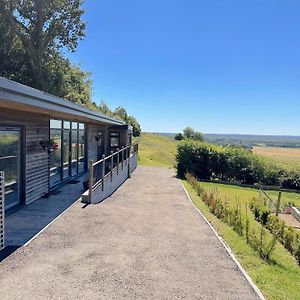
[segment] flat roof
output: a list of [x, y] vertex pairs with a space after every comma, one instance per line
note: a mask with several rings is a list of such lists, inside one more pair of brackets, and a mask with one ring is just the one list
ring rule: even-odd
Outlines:
[[49, 113], [54, 112], [64, 113], [67, 114], [88, 119], [92, 121], [96, 121], [107, 124], [112, 125], [125, 125], [125, 122], [111, 117], [99, 112], [92, 110], [80, 105], [76, 104], [64, 99], [39, 90], [33, 88], [8, 79], [0, 77], [0, 101], [3, 101], [23, 105], [29, 106], [40, 109]]

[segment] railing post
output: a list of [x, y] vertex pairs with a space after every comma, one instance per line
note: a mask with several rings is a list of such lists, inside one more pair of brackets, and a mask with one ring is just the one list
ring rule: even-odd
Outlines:
[[131, 146], [130, 144], [128, 149], [129, 149], [128, 153], [129, 151], [128, 162], [128, 178], [131, 178], [131, 167], [130, 160], [131, 150]]
[[92, 200], [93, 186], [93, 182], [94, 180], [93, 181], [94, 174], [93, 176], [94, 171], [93, 160], [90, 160], [89, 165], [89, 200], [90, 204]]
[[104, 185], [105, 171], [105, 156], [103, 153], [102, 158], [103, 162], [102, 163], [102, 191], [104, 191]]
[[113, 169], [113, 151], [111, 151], [110, 166], [110, 179], [112, 183]]
[[278, 216], [280, 208], [280, 205], [282, 193], [281, 190], [278, 195], [278, 198], [276, 206], [276, 216]]
[[119, 173], [119, 156], [120, 152], [119, 148], [117, 148], [117, 176]]
[[122, 146], [122, 151], [121, 149], [122, 153], [122, 171], [124, 168], [124, 146]]
[[5, 207], [4, 209], [5, 203], [5, 193], [4, 189], [5, 183], [5, 176], [4, 172], [0, 171], [0, 250], [4, 249], [5, 247]]

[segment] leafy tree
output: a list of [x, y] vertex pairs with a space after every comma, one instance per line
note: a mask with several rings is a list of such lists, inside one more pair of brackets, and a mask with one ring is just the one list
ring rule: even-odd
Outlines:
[[121, 119], [122, 121], [123, 119], [126, 123], [128, 120], [128, 115], [126, 109], [120, 106], [116, 108], [114, 112], [114, 116]]
[[192, 139], [198, 141], [204, 141], [204, 137], [202, 133], [201, 132], [197, 132], [195, 131], [193, 136]]
[[85, 106], [111, 116], [119, 118], [132, 125], [134, 135], [139, 135], [141, 131], [140, 125], [134, 117], [128, 115], [125, 109], [119, 106], [114, 112], [102, 101], [99, 106], [91, 100], [92, 94], [92, 87], [91, 74], [72, 64], [62, 53], [62, 49], [74, 52], [80, 40], [84, 37], [85, 24], [81, 19], [83, 12], [82, 6], [83, 0], [28, 0], [24, 1], [16, 0], [0, 0], [0, 76], [14, 80]]
[[101, 102], [99, 106], [98, 105], [97, 109], [104, 114], [111, 116], [113, 116], [113, 113], [107, 104], [102, 100], [101, 101]]
[[67, 72], [63, 76], [61, 96], [69, 100], [78, 104], [86, 106], [90, 108], [96, 108], [91, 102], [92, 92], [92, 85], [91, 74], [82, 70], [78, 66], [74, 66], [68, 63]]
[[177, 133], [174, 138], [175, 138], [175, 140], [181, 141], [183, 138], [183, 134], [181, 133]]
[[190, 139], [198, 141], [204, 141], [204, 137], [202, 133], [200, 132], [195, 131], [195, 130], [190, 127], [186, 127], [183, 131], [183, 138], [186, 139]]
[[131, 116], [129, 116], [128, 119], [128, 124], [130, 124], [132, 126], [133, 134], [134, 137], [139, 136], [140, 136], [141, 132], [141, 127], [139, 123], [136, 119], [135, 117]]
[[183, 131], [183, 135], [184, 139], [192, 139], [194, 135], [195, 131], [190, 127], [186, 127]]
[[2, 0], [0, 4], [0, 17], [6, 28], [10, 28], [11, 34], [15, 40], [14, 43], [15, 48], [20, 42], [29, 66], [32, 80], [30, 85], [45, 91], [47, 90], [47, 81], [49, 74], [48, 64], [59, 51], [62, 47], [72, 52], [76, 50], [78, 44], [78, 40], [84, 38], [85, 23], [80, 19], [83, 13], [82, 4], [82, 0], [55, 0], [51, 1], [41, 0], [29, 0], [25, 1], [11, 0]]

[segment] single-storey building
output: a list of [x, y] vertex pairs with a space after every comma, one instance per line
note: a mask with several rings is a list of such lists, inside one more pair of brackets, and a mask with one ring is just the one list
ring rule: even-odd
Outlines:
[[121, 121], [60, 98], [4, 78], [0, 78], [0, 171], [5, 171], [5, 209], [8, 213], [36, 200], [65, 183], [87, 172], [90, 160], [96, 161], [116, 150], [131, 143], [131, 127]]

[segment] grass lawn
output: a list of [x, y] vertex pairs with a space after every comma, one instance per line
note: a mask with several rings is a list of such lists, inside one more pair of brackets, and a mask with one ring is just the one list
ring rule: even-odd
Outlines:
[[[245, 269], [252, 279], [262, 292], [267, 299], [300, 299], [300, 269], [297, 265], [295, 260], [278, 242], [275, 249], [271, 256], [272, 262], [267, 262], [260, 258], [259, 254], [252, 249], [246, 242], [245, 238], [240, 236], [229, 226], [218, 219], [211, 213], [206, 205], [186, 181], [182, 181], [192, 199], [195, 204], [211, 223], [219, 234], [226, 242], [230, 247]], [[213, 188], [217, 187], [219, 192], [220, 197], [227, 197], [231, 199], [238, 196], [241, 201], [246, 202], [253, 193], [257, 195], [257, 191], [250, 189], [229, 186], [210, 183], [203, 183], [202, 186], [206, 188]], [[250, 221], [250, 227], [253, 226], [259, 227], [260, 225], [252, 218]], [[249, 211], [249, 216], [252, 216]]]
[[[225, 200], [229, 203], [236, 203], [238, 199], [242, 204], [250, 202], [252, 198], [259, 198], [259, 190], [252, 188], [248, 188], [231, 185], [213, 183], [205, 182], [201, 182], [201, 186], [205, 189], [209, 191], [217, 188], [219, 197], [223, 200]], [[287, 202], [293, 202], [296, 206], [300, 207], [300, 193], [291, 193], [283, 192], [281, 202], [283, 204]], [[266, 191], [269, 196], [275, 201], [277, 201], [278, 193], [277, 191]]]
[[138, 163], [141, 165], [158, 166], [171, 168], [174, 167], [175, 161], [176, 147], [177, 143], [175, 140], [168, 137], [147, 133], [142, 133], [138, 140], [139, 142], [139, 159]]

